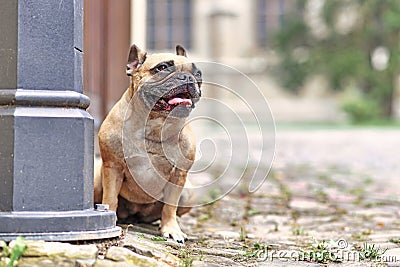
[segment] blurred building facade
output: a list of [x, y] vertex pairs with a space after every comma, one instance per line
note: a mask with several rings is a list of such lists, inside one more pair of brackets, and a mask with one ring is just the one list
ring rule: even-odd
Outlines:
[[[128, 85], [128, 80], [125, 74], [125, 65], [130, 44], [134, 43], [150, 52], [173, 50], [176, 44], [181, 44], [189, 51], [190, 57], [200, 60], [221, 62], [240, 70], [256, 83], [268, 101], [276, 121], [335, 121], [343, 119], [336, 99], [324, 90], [324, 82], [316, 78], [311, 80], [303, 93], [295, 96], [287, 93], [278, 86], [269, 71], [277, 59], [273, 51], [273, 35], [285, 23], [284, 16], [294, 8], [292, 0], [250, 0], [246, 1], [212, 0], [134, 0], [85, 0], [85, 29], [85, 90], [92, 100], [91, 112], [100, 122]], [[239, 94], [246, 94], [245, 89], [237, 86], [241, 78], [234, 73], [213, 74], [221, 76], [221, 80], [227, 81], [226, 86], [236, 85]], [[213, 97], [219, 97], [223, 101], [230, 101], [228, 96], [213, 93]]]

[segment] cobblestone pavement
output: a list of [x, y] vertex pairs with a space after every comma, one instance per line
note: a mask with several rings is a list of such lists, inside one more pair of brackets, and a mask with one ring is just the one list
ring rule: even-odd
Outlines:
[[[28, 242], [28, 249], [17, 266], [244, 266], [319, 266], [323, 265], [342, 266], [400, 266], [400, 197], [399, 190], [400, 163], [398, 155], [400, 150], [400, 129], [294, 130], [277, 130], [275, 162], [267, 180], [257, 192], [250, 195], [242, 184], [231, 193], [213, 204], [193, 209], [190, 214], [181, 218], [182, 229], [190, 235], [185, 247], [158, 237], [157, 225], [122, 226], [125, 233], [123, 238], [87, 245], [79, 245], [76, 254], [72, 253], [77, 246], [68, 244], [44, 246], [49, 243]], [[49, 247], [60, 248], [52, 254]]]

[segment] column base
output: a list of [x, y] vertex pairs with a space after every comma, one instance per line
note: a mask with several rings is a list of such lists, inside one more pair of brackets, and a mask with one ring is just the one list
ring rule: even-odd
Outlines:
[[23, 236], [25, 239], [34, 240], [59, 241], [66, 241], [89, 240], [102, 239], [116, 237], [121, 234], [121, 228], [115, 226], [116, 218], [115, 212], [108, 211], [86, 210], [81, 211], [55, 212], [0, 212], [0, 223], [1, 227], [0, 240], [10, 241], [15, 239], [19, 236]]

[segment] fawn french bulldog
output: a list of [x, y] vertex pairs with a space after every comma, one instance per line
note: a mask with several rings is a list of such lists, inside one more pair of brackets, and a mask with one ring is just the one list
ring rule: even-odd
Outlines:
[[131, 45], [127, 67], [127, 74], [130, 78], [130, 85], [102, 123], [98, 136], [102, 162], [101, 169], [95, 177], [95, 203], [109, 204], [110, 209], [116, 211], [118, 220], [122, 222], [151, 222], [161, 218], [161, 234], [165, 237], [171, 237], [179, 243], [183, 243], [186, 236], [181, 230], [176, 218], [190, 210], [190, 195], [182, 192], [187, 180], [187, 174], [193, 163], [196, 150], [195, 137], [187, 121], [188, 116], [199, 100], [201, 95], [202, 74], [195, 64], [188, 59], [184, 48], [178, 45], [176, 49], [176, 54], [168, 53], [148, 54], [140, 49], [135, 45]]

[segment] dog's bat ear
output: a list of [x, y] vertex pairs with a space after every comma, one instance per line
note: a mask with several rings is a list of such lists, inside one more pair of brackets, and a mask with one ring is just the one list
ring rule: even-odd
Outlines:
[[176, 54], [178, 55], [187, 57], [186, 51], [185, 50], [181, 45], [177, 45], [176, 48]]
[[133, 70], [137, 69], [139, 66], [143, 64], [146, 59], [147, 52], [142, 50], [134, 44], [130, 47], [129, 57], [128, 58], [127, 70], [126, 72], [128, 76], [132, 76]]

